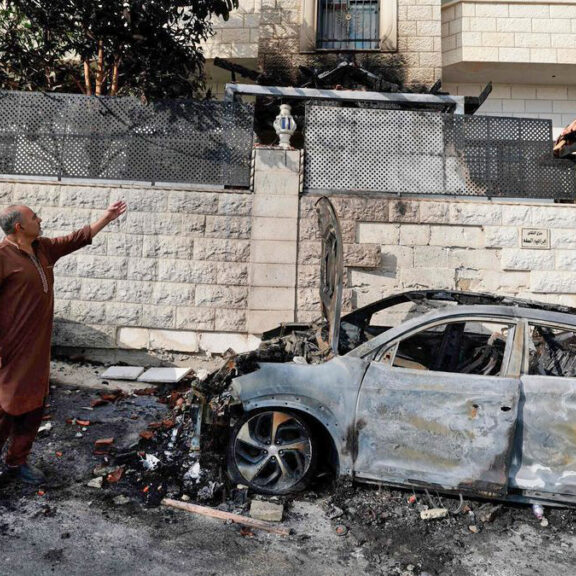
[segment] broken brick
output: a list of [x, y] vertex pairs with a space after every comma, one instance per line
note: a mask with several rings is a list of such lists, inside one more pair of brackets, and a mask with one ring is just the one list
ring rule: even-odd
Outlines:
[[104, 446], [108, 446], [114, 443], [114, 438], [112, 437], [108, 437], [110, 438], [105, 438], [97, 439], [95, 442], [95, 446], [100, 446], [98, 447]]
[[155, 395], [158, 389], [151, 387], [147, 388], [134, 390], [134, 394], [140, 396], [151, 395]]
[[146, 440], [150, 440], [154, 437], [155, 433], [153, 430], [145, 430], [140, 432], [140, 437]]
[[175, 423], [172, 419], [166, 419], [162, 421], [162, 426], [166, 429], [170, 429], [174, 427]]
[[106, 481], [110, 484], [117, 483], [122, 477], [124, 472], [124, 468], [125, 467], [121, 466], [106, 476]]
[[162, 427], [162, 422], [152, 422], [148, 424], [148, 428], [152, 430], [154, 430], [158, 429]]
[[90, 404], [91, 407], [96, 407], [108, 404], [110, 402], [101, 398], [98, 398], [91, 401]]
[[82, 420], [76, 419], [74, 423], [80, 426], [88, 426], [92, 423], [88, 420]]

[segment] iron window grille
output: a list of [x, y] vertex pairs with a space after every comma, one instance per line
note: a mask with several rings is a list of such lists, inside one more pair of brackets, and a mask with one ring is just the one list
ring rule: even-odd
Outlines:
[[380, 0], [318, 0], [318, 11], [317, 48], [325, 50], [379, 50], [379, 6]]

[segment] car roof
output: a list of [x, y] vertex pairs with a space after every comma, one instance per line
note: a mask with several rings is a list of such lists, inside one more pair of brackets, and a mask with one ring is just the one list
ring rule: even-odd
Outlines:
[[469, 305], [495, 305], [543, 310], [576, 315], [576, 308], [556, 304], [540, 302], [503, 295], [497, 295], [488, 293], [447, 290], [415, 290], [395, 294], [362, 307], [342, 316], [342, 320], [352, 322], [357, 318], [368, 316], [384, 308], [407, 302], [419, 303], [426, 302], [451, 302], [460, 306]]
[[392, 340], [413, 329], [436, 321], [470, 317], [482, 317], [485, 321], [496, 320], [494, 321], [525, 319], [555, 324], [573, 326], [576, 330], [576, 310], [568, 308], [575, 311], [571, 313], [560, 312], [545, 309], [506, 305], [463, 305], [461, 306], [434, 310], [405, 321], [370, 340], [362, 344], [347, 354], [351, 356], [363, 356], [387, 341]]

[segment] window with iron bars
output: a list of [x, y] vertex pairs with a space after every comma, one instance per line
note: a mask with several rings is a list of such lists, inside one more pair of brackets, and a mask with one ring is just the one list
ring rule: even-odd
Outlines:
[[318, 0], [317, 49], [336, 50], [378, 50], [380, 42], [379, 35], [379, 8], [380, 0]]

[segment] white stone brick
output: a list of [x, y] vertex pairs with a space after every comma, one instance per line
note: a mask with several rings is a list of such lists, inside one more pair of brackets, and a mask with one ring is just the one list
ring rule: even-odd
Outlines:
[[250, 254], [250, 242], [246, 240], [201, 239], [197, 239], [194, 243], [194, 260], [233, 262], [245, 262], [249, 260]]
[[464, 249], [453, 249], [453, 258], [456, 263], [456, 268], [465, 268], [477, 270], [500, 270], [500, 250]]
[[197, 307], [236, 308], [245, 308], [247, 303], [248, 289], [245, 287], [236, 287], [212, 285], [197, 285], [195, 293], [195, 303]]
[[148, 329], [138, 328], [120, 327], [117, 332], [117, 336], [116, 341], [119, 348], [132, 349], [146, 349], [149, 345], [149, 333]]
[[259, 346], [261, 340], [253, 335], [232, 334], [222, 333], [202, 333], [200, 336], [200, 349], [211, 354], [222, 354], [231, 349], [235, 352], [240, 354], [254, 350]]
[[530, 57], [530, 50], [527, 48], [498, 48], [498, 57], [501, 62], [525, 62], [529, 61]]
[[281, 323], [294, 322], [295, 316], [294, 311], [249, 311], [247, 318], [247, 328], [249, 333], [257, 335], [274, 328], [281, 324]]
[[172, 191], [169, 196], [168, 205], [168, 210], [172, 213], [210, 214], [216, 214], [218, 210], [219, 196], [217, 193], [186, 191]]
[[553, 252], [548, 250], [531, 250], [517, 248], [519, 249], [503, 249], [501, 256], [502, 270], [530, 271], [535, 270], [553, 270], [555, 267], [555, 256]]
[[79, 276], [88, 278], [117, 279], [123, 279], [127, 277], [128, 262], [128, 258], [107, 257], [99, 256], [79, 255], [77, 258], [77, 268]]
[[142, 255], [146, 258], [168, 258], [191, 259], [193, 250], [193, 240], [187, 237], [165, 236], [144, 236], [142, 243]]
[[567, 204], [555, 207], [549, 206], [543, 206], [533, 210], [532, 215], [532, 224], [535, 226], [544, 226], [552, 228], [574, 228], [574, 233], [576, 236], [576, 206]]
[[513, 15], [509, 13], [508, 8], [508, 4], [504, 3], [500, 4], [485, 3], [476, 3], [475, 16], [480, 18], [487, 17], [499, 17], [499, 18], [511, 16]]
[[[124, 200], [127, 203], [129, 211], [150, 212], [158, 213], [167, 211], [169, 192], [170, 191], [150, 188], [142, 189], [121, 188], [123, 189], [112, 189], [110, 196], [110, 201]], [[108, 205], [100, 205], [94, 207], [104, 208]]]
[[287, 196], [258, 194], [254, 196], [253, 212], [253, 216], [270, 217], [295, 218], [298, 214], [298, 197], [293, 195]]
[[209, 330], [213, 330], [215, 326], [215, 317], [216, 311], [214, 308], [178, 307], [176, 310], [176, 327], [180, 329]]
[[137, 303], [151, 303], [154, 284], [151, 282], [141, 282], [130, 280], [118, 280], [116, 283], [116, 290], [114, 296], [114, 301]]
[[235, 309], [215, 309], [215, 331], [224, 332], [239, 332], [243, 333], [247, 332], [247, 311]]
[[431, 225], [431, 232], [430, 245], [453, 247], [464, 247], [469, 248], [482, 247], [484, 244], [483, 230], [479, 227], [446, 226], [438, 225]]
[[530, 272], [508, 272], [484, 270], [476, 273], [471, 278], [467, 289], [474, 291], [489, 292], [497, 294], [505, 293], [510, 294], [514, 294], [529, 287], [530, 281]]
[[501, 224], [501, 205], [497, 204], [479, 204], [475, 202], [459, 202], [451, 205], [450, 210], [450, 222], [454, 224], [467, 225], [480, 225], [484, 224], [493, 225]]
[[84, 324], [95, 324], [104, 323], [106, 318], [105, 303], [101, 302], [72, 301], [70, 307], [70, 314], [68, 319]]
[[526, 112], [531, 113], [551, 113], [553, 109], [553, 100], [530, 100], [525, 102]]
[[210, 238], [219, 238], [228, 239], [235, 238], [246, 239], [250, 238], [251, 222], [251, 217], [238, 217], [227, 215], [229, 216], [207, 216], [206, 220], [205, 237]]
[[217, 283], [224, 285], [248, 285], [248, 263], [217, 263]]
[[544, 33], [515, 33], [514, 35], [515, 47], [541, 48], [547, 48], [551, 46], [550, 34]]
[[217, 265], [213, 262], [197, 261], [169, 260], [165, 259], [158, 262], [158, 279], [162, 281], [177, 282], [188, 284], [214, 284], [217, 280]]
[[252, 195], [246, 194], [222, 193], [219, 198], [218, 207], [218, 213], [223, 214], [239, 216], [249, 216], [252, 211]]
[[137, 257], [142, 256], [142, 244], [144, 236], [129, 234], [110, 233], [112, 234], [106, 234], [107, 246], [107, 253], [112, 256], [133, 256]]
[[128, 262], [128, 266], [127, 279], [131, 280], [148, 281], [154, 281], [157, 277], [158, 260], [151, 258], [131, 258]]
[[429, 268], [433, 266], [446, 269], [449, 268], [455, 268], [457, 264], [457, 259], [454, 250], [445, 247], [433, 246], [418, 246], [414, 248], [414, 268]]
[[145, 305], [142, 307], [141, 318], [141, 325], [148, 328], [163, 328], [170, 329], [175, 327], [176, 312], [175, 308], [171, 306], [151, 305]]
[[163, 282], [153, 284], [153, 290], [148, 302], [153, 304], [179, 306], [190, 306], [194, 304], [194, 286], [182, 283], [176, 284]]
[[277, 148], [257, 148], [255, 152], [255, 168], [256, 172], [288, 172], [299, 173], [300, 169], [300, 152], [285, 150]]
[[532, 223], [532, 207], [528, 206], [509, 204], [504, 204], [502, 207], [502, 224], [506, 226], [514, 225], [523, 226], [530, 226]]
[[295, 292], [294, 288], [273, 287], [260, 287], [252, 286], [249, 292], [248, 305], [249, 310], [293, 310], [295, 306]]
[[[575, 271], [576, 273], [576, 252], [572, 250], [556, 250], [556, 267], [558, 270]], [[576, 285], [573, 289], [574, 292], [576, 292]]]
[[550, 18], [550, 6], [542, 4], [538, 5], [530, 3], [531, 4], [509, 4], [509, 16], [513, 18]]
[[269, 287], [294, 287], [296, 283], [296, 267], [283, 264], [266, 264], [252, 263], [250, 271], [251, 276], [250, 281], [252, 286]]
[[402, 270], [400, 276], [403, 289], [455, 289], [455, 270], [448, 268], [419, 268], [417, 269], [410, 269]]
[[139, 326], [141, 319], [141, 305], [136, 304], [107, 302], [106, 305], [106, 316], [108, 324], [116, 326]]
[[571, 22], [569, 19], [559, 18], [532, 18], [532, 31], [540, 33], [550, 33], [554, 34], [559, 33], [572, 33], [571, 26], [570, 27]]
[[420, 210], [420, 223], [435, 223], [439, 224], [448, 223], [450, 218], [450, 204], [446, 202], [421, 201]]
[[503, 17], [497, 19], [496, 27], [498, 32], [532, 32], [532, 18], [517, 18]]
[[530, 290], [535, 293], [570, 293], [574, 291], [574, 286], [576, 286], [576, 272], [552, 272], [548, 271], [544, 272], [540, 271], [535, 271], [530, 273]]
[[277, 240], [294, 241], [297, 239], [298, 227], [298, 222], [296, 218], [271, 218], [257, 217], [252, 219], [252, 238], [258, 240]]
[[572, 19], [576, 18], [576, 6], [572, 5], [561, 5], [563, 4], [553, 5], [551, 4], [549, 8], [550, 12], [550, 18], [555, 19], [555, 18], [562, 19]]
[[199, 339], [198, 334], [190, 331], [162, 330], [153, 330], [149, 330], [150, 340], [149, 348], [159, 350], [172, 350], [182, 352], [187, 352], [194, 353], [200, 351]]
[[400, 236], [399, 243], [404, 246], [423, 245], [428, 245], [430, 238], [430, 227], [426, 225], [416, 224], [403, 224], [400, 228]]
[[506, 227], [496, 226], [484, 226], [485, 240], [485, 244], [487, 248], [517, 248], [519, 245], [519, 228], [510, 226]]
[[32, 209], [36, 209], [41, 206], [50, 206], [57, 207], [60, 203], [60, 199], [62, 186], [58, 185], [40, 184], [28, 184], [15, 182], [14, 184], [2, 183], [0, 195], [9, 204], [11, 204], [10, 196], [12, 196], [14, 204], [31, 204]]
[[560, 34], [556, 35], [550, 35], [550, 43], [551, 47], [566, 49], [567, 48], [573, 49], [576, 48], [576, 38], [571, 34]]
[[[283, 241], [264, 240], [256, 241], [252, 241], [250, 258], [251, 262], [264, 263], [291, 264], [295, 264], [297, 259], [297, 250], [298, 246], [295, 242]], [[312, 243], [314, 244], [316, 256], [320, 254], [320, 250], [317, 243]], [[300, 244], [300, 250], [302, 249]]]
[[377, 243], [389, 245], [398, 244], [400, 236], [400, 224], [394, 224], [366, 223], [360, 222], [357, 227], [357, 234], [358, 242], [363, 243]]
[[516, 44], [515, 35], [514, 33], [494, 32], [482, 32], [482, 41], [485, 46], [502, 47], [513, 47], [518, 44]]
[[470, 20], [470, 31], [475, 32], [496, 32], [496, 19], [493, 17], [488, 18], [486, 17], [477, 17]]
[[536, 99], [536, 86], [518, 85], [512, 85], [511, 90], [512, 98], [523, 99]]

